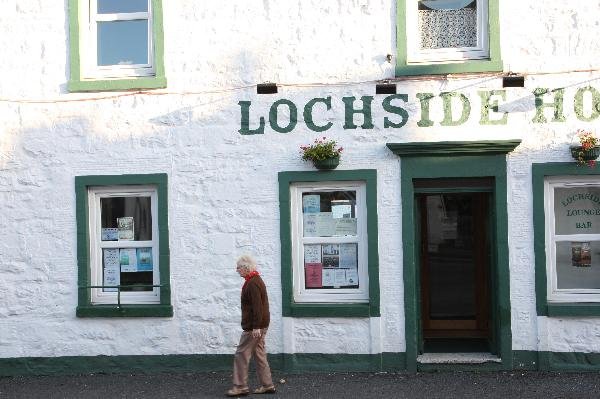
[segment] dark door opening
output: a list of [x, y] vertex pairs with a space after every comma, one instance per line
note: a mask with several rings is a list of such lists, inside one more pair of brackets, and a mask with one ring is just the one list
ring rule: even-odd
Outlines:
[[437, 192], [432, 187], [417, 195], [420, 221], [420, 236], [421, 304], [422, 348], [424, 352], [495, 352], [491, 346], [490, 283], [489, 217], [491, 192], [471, 189], [441, 189]]

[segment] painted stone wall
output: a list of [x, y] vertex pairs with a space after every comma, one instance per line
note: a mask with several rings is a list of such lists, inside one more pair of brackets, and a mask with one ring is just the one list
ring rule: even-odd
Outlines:
[[[400, 160], [384, 146], [389, 142], [521, 139], [523, 143], [508, 158], [508, 194], [513, 350], [598, 351], [599, 319], [549, 319], [536, 317], [531, 192], [531, 163], [570, 160], [567, 148], [577, 128], [599, 129], [592, 89], [586, 90], [581, 107], [575, 107], [578, 90], [589, 86], [600, 92], [600, 72], [572, 72], [594, 68], [600, 53], [596, 18], [600, 1], [566, 5], [563, 1], [502, 2], [500, 27], [504, 70], [526, 73], [525, 88], [511, 88], [493, 95], [500, 107], [484, 119], [486, 92], [502, 89], [501, 77], [489, 76], [402, 80], [396, 86], [407, 99], [395, 98], [391, 104], [403, 108], [409, 116], [402, 127], [385, 126], [385, 118], [399, 125], [403, 117], [384, 109], [385, 96], [374, 94], [376, 80], [394, 77], [394, 60], [387, 62], [386, 54], [395, 54], [395, 3], [390, 0], [315, 1], [289, 2], [274, 1], [164, 2], [166, 89], [146, 94], [101, 93], [73, 94], [65, 92], [68, 75], [68, 26], [65, 2], [7, 0], [0, 4], [0, 42], [7, 56], [0, 65], [0, 305], [0, 357], [90, 355], [232, 353], [239, 334], [239, 292], [242, 282], [233, 269], [236, 256], [248, 252], [256, 255], [270, 292], [272, 321], [267, 343], [270, 352], [369, 353], [405, 351], [401, 236]], [[298, 147], [324, 134], [337, 140], [346, 150], [340, 169], [376, 168], [378, 172], [378, 198], [381, 319], [283, 319], [281, 315], [278, 171], [313, 169], [299, 159]], [[74, 176], [79, 175], [168, 173], [172, 297], [175, 316], [171, 319], [76, 319], [77, 283]], [[279, 99], [289, 99], [299, 110], [298, 122], [290, 133], [276, 133], [269, 124], [269, 109]], [[555, 108], [535, 109], [535, 89], [564, 87], [563, 117], [553, 119]], [[311, 99], [331, 97], [331, 110], [315, 106], [313, 120], [333, 126], [323, 134], [312, 131], [303, 119], [303, 108]], [[345, 97], [355, 97], [355, 109], [372, 100], [372, 127], [357, 113], [347, 129]], [[266, 119], [264, 134], [241, 135], [242, 102], [248, 102], [248, 128], [257, 129], [261, 116]], [[256, 95], [254, 84], [267, 81], [281, 83], [278, 95]], [[423, 106], [418, 93], [431, 93], [428, 122], [423, 124]], [[278, 107], [278, 124], [289, 124], [289, 107]], [[458, 92], [445, 105], [441, 92]], [[540, 97], [548, 104], [558, 97], [556, 92]], [[465, 97], [471, 109], [465, 118]]]

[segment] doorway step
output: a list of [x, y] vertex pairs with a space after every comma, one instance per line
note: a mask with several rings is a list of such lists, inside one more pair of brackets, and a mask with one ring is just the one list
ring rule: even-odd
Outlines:
[[474, 352], [470, 353], [426, 353], [422, 354], [417, 357], [417, 362], [423, 364], [473, 364], [496, 363], [501, 363], [501, 358], [493, 354], [485, 352]]

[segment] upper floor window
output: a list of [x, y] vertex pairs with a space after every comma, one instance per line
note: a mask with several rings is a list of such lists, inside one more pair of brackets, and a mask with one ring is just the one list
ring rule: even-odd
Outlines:
[[497, 24], [498, 15], [497, 0], [399, 0], [398, 41], [398, 67], [397, 74], [436, 74], [501, 70], [502, 66], [499, 56], [499, 42]]
[[164, 87], [166, 83], [162, 58], [163, 50], [161, 0], [131, 0], [127, 1], [111, 0], [70, 0], [71, 66], [71, 80], [68, 87], [73, 91], [84, 90], [110, 90]]

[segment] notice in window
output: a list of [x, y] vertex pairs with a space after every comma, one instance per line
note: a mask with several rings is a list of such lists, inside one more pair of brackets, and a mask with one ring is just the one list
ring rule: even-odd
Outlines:
[[353, 236], [357, 235], [357, 218], [340, 218], [336, 219], [335, 226], [335, 236], [344, 236], [348, 235]]
[[137, 271], [153, 271], [152, 252], [152, 248], [137, 248]]
[[303, 213], [319, 213], [320, 211], [320, 195], [316, 194], [318, 195], [305, 195], [302, 197], [303, 209]]
[[353, 243], [346, 244], [339, 244], [339, 267], [346, 269], [357, 269], [357, 244]]
[[323, 269], [322, 278], [322, 286], [334, 286], [334, 270], [332, 269]]
[[333, 218], [335, 219], [346, 218], [351, 218], [352, 212], [352, 205], [348, 204], [333, 204], [333, 202], [331, 206]]
[[331, 212], [318, 212], [320, 213], [304, 214], [303, 217], [303, 229], [305, 237], [321, 237], [334, 236], [336, 229], [336, 221], [340, 219], [333, 219]]
[[134, 217], [122, 217], [117, 219], [118, 231], [118, 240], [134, 240]]
[[322, 276], [323, 268], [321, 263], [306, 263], [305, 266], [305, 284], [306, 288], [318, 288], [322, 287]]
[[102, 228], [101, 231], [101, 240], [104, 241], [117, 241], [119, 238], [118, 232], [118, 228]]
[[347, 285], [346, 284], [346, 271], [343, 269], [337, 269], [339, 270], [334, 270], [334, 286], [338, 287]]
[[304, 263], [321, 263], [321, 246], [322, 245], [319, 244], [315, 245], [305, 245], [304, 248]]
[[127, 249], [121, 248], [119, 255], [120, 268], [121, 272], [138, 272], [137, 265], [137, 256], [135, 248], [125, 248]]
[[[104, 265], [103, 276], [103, 285], [108, 286], [118, 286], [120, 283], [120, 272], [119, 253], [119, 249], [104, 249], [103, 252]], [[119, 290], [116, 288], [104, 288], [102, 292], [115, 292]]]
[[358, 284], [358, 273], [356, 269], [347, 269], [345, 270], [346, 276], [346, 284], [344, 285], [351, 286], [357, 286]]

